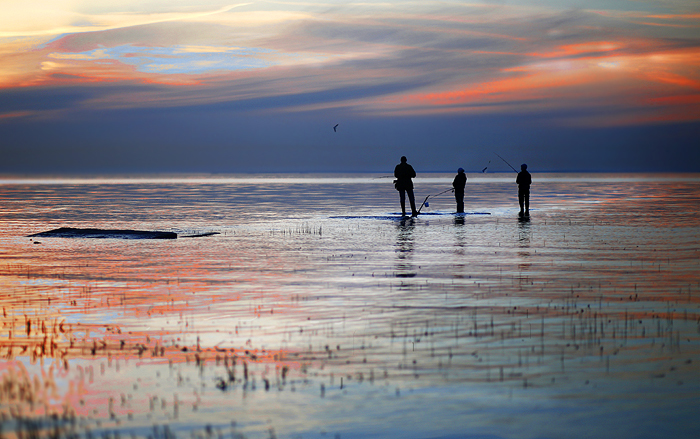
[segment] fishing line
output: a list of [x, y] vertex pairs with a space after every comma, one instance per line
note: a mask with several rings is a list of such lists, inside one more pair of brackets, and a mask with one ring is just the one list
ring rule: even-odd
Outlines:
[[494, 152], [495, 156], [496, 155], [508, 165], [514, 172], [518, 173], [519, 172], [502, 157], [498, 154]]

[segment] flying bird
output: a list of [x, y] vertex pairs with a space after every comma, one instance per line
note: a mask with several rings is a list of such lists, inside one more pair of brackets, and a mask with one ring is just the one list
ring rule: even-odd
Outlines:
[[336, 124], [333, 128], [334, 132], [337, 132], [337, 128], [339, 125], [340, 124]]
[[484, 167], [486, 168], [483, 168], [481, 172], [484, 173], [487, 169], [489, 167]]

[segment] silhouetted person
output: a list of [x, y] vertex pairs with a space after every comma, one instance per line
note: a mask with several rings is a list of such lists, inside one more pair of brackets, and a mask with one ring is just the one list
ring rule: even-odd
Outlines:
[[409, 199], [413, 217], [418, 215], [415, 204], [412, 179], [416, 177], [416, 173], [412, 166], [407, 163], [407, 159], [404, 155], [401, 158], [401, 163], [396, 166], [394, 171], [395, 183], [395, 188], [399, 191], [402, 213], [403, 217], [406, 215], [405, 202], [406, 193]]
[[464, 200], [465, 186], [467, 181], [467, 177], [465, 173], [463, 168], [460, 167], [457, 174], [454, 179], [452, 184], [456, 202], [457, 206], [457, 213], [464, 213]]
[[531, 176], [527, 169], [527, 165], [522, 163], [521, 168], [521, 172], [519, 172], [515, 182], [518, 184], [518, 196], [519, 200], [520, 210], [519, 214], [522, 215], [524, 214], [529, 215], [529, 206], [530, 186], [532, 182]]

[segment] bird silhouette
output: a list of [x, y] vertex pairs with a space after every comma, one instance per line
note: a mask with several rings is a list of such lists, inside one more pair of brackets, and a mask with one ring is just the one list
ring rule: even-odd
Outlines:
[[339, 125], [340, 124], [336, 124], [333, 128], [334, 132], [337, 132], [337, 128]]
[[486, 168], [483, 168], [481, 172], [484, 173], [487, 169], [489, 167], [484, 167]]

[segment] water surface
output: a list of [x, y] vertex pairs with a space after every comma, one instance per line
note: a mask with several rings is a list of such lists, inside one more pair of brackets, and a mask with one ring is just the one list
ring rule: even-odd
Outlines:
[[[0, 404], [5, 432], [26, 431], [28, 419], [45, 437], [60, 427], [61, 434], [103, 434], [245, 437], [505, 437], [696, 437], [700, 429], [698, 417], [700, 346], [700, 179], [699, 175], [533, 174], [531, 217], [519, 219], [514, 174], [469, 175], [465, 200], [467, 215], [453, 214], [454, 202], [449, 193], [433, 198], [417, 219], [402, 219], [391, 180], [365, 175], [329, 176], [162, 176], [79, 178], [6, 178], [0, 182], [0, 280], [3, 327], [0, 342], [0, 370], [5, 388]], [[155, 240], [30, 238], [26, 235], [61, 227], [172, 231], [182, 235], [219, 233], [208, 237]], [[415, 180], [418, 201], [449, 188], [452, 175], [433, 175]]]

